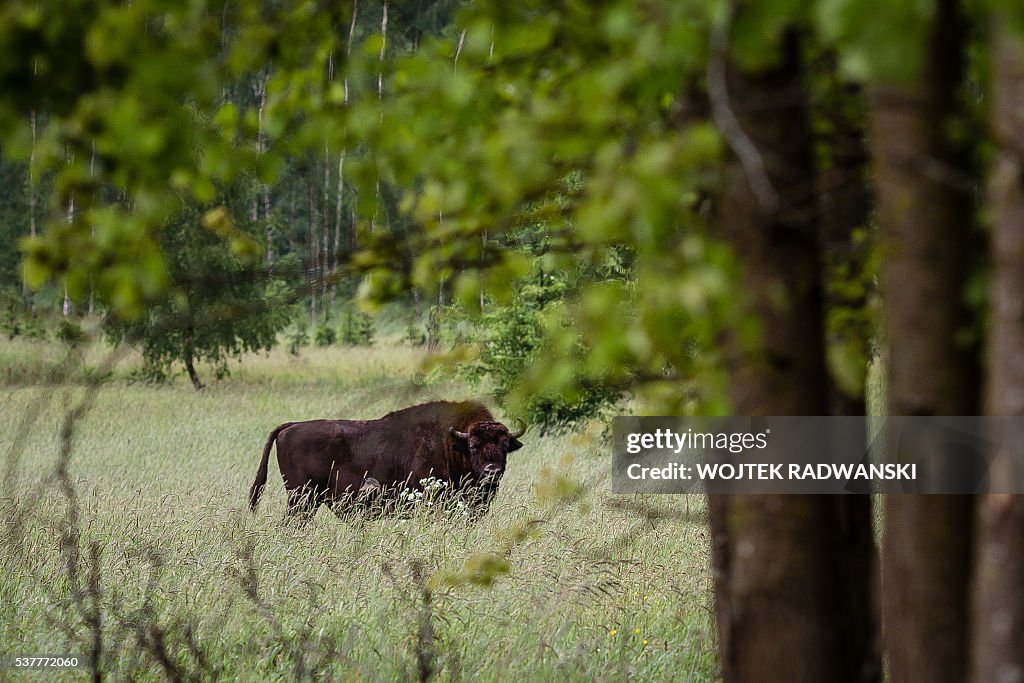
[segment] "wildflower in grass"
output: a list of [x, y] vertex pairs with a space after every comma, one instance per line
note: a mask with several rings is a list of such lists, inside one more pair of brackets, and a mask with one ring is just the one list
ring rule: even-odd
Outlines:
[[641, 629], [639, 628], [635, 628], [634, 630], [634, 634], [638, 635], [641, 633]]
[[618, 631], [617, 629], [612, 629], [609, 631], [609, 635], [613, 637], [617, 635]]
[[420, 480], [419, 482], [425, 493], [429, 495], [441, 492], [441, 491], [447, 487], [447, 482], [433, 477], [428, 477]]

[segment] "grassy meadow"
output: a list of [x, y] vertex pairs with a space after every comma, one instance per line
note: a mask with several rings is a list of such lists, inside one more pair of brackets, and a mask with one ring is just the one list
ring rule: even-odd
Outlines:
[[[608, 449], [600, 439], [600, 426], [564, 437], [526, 433], [523, 450], [511, 455], [499, 495], [483, 520], [470, 522], [456, 512], [421, 506], [398, 518], [338, 518], [324, 508], [305, 529], [281, 523], [285, 497], [274, 457], [259, 513], [248, 513], [247, 495], [267, 433], [280, 422], [321, 417], [370, 418], [426, 400], [472, 398], [480, 391], [436, 372], [421, 374], [422, 352], [385, 341], [372, 349], [307, 348], [296, 358], [283, 349], [247, 357], [220, 383], [200, 367], [209, 387], [196, 393], [182, 376], [164, 387], [127, 381], [139, 358], [128, 353], [67, 430], [66, 417], [87, 394], [83, 385], [46, 382], [62, 353], [57, 345], [3, 340], [0, 344], [0, 422], [3, 426], [4, 479], [0, 499], [4, 535], [0, 548], [0, 652], [12, 654], [100, 653], [101, 668], [114, 680], [409, 680], [431, 673], [437, 680], [530, 681], [571, 680], [705, 680], [717, 677], [709, 552], [704, 504], [699, 497], [618, 498], [610, 493]], [[70, 446], [66, 491], [52, 474], [63, 447]], [[70, 491], [77, 511], [78, 540], [66, 535]], [[55, 673], [18, 673], [13, 680], [54, 680]], [[107, 349], [86, 350], [85, 365], [98, 365]], [[85, 680], [87, 672], [58, 674], [62, 679]]]

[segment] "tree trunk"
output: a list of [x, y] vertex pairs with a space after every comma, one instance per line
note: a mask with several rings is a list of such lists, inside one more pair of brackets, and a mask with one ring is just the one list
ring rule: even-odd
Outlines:
[[[716, 217], [719, 232], [730, 241], [742, 272], [742, 291], [749, 293], [749, 313], [760, 321], [761, 340], [752, 349], [734, 332], [727, 341], [727, 361], [730, 371], [735, 415], [827, 415], [829, 386], [825, 360], [821, 286], [821, 249], [814, 200], [815, 177], [798, 35], [787, 31], [779, 64], [750, 74], [728, 69], [728, 84], [735, 94], [733, 103], [742, 108], [733, 112], [725, 94], [726, 69], [709, 69], [709, 90], [716, 119], [727, 139], [736, 134], [745, 139], [729, 139], [730, 145], [759, 156], [744, 160], [764, 169], [760, 181], [743, 172], [738, 162], [728, 164]], [[727, 681], [870, 681], [879, 679], [879, 664], [872, 648], [870, 554], [862, 545], [870, 536], [864, 501], [815, 496], [710, 496], [716, 610], [723, 678]], [[844, 544], [855, 538], [856, 551]]]
[[[379, 54], [380, 70], [379, 68], [377, 86], [378, 102], [382, 101], [383, 91], [383, 66], [386, 54], [387, 33], [388, 21], [388, 0], [384, 0], [382, 12], [381, 31], [382, 39]], [[377, 217], [380, 203], [381, 187], [379, 176], [375, 186], [375, 200], [374, 213], [371, 219], [370, 228], [370, 232], [375, 232], [377, 225]], [[383, 121], [383, 107], [381, 107], [380, 117]]]
[[[260, 213], [259, 208], [262, 201], [262, 215], [265, 222], [265, 262], [269, 270], [273, 266], [274, 256], [273, 244], [274, 236], [273, 228], [270, 218], [270, 194], [269, 185], [260, 182], [259, 193], [253, 198], [252, 219], [254, 223], [259, 220]], [[257, 144], [257, 153], [262, 155], [266, 147], [266, 141], [263, 126], [263, 120], [266, 101], [266, 91], [268, 74], [264, 73], [254, 86], [255, 94], [258, 99], [257, 115], [258, 119]]]
[[[72, 314], [72, 303], [69, 298], [67, 288], [65, 285], [63, 296], [62, 313], [65, 318]], [[75, 206], [74, 199], [74, 195], [71, 195], [68, 200], [67, 219], [68, 224], [72, 224], [74, 221]]]
[[315, 328], [318, 321], [317, 296], [318, 284], [318, 269], [320, 261], [319, 253], [318, 216], [313, 178], [311, 169], [306, 179], [307, 183], [307, 196], [309, 208], [309, 276], [310, 314], [311, 326]]
[[381, 35], [382, 39], [379, 54], [379, 61], [381, 65], [378, 74], [377, 90], [378, 100], [382, 100], [383, 86], [383, 64], [385, 59], [386, 51], [387, 32], [388, 24], [388, 0], [384, 0], [382, 8]]
[[[36, 110], [31, 110], [30, 115], [31, 139], [31, 145], [28, 169], [29, 218], [30, 230], [30, 234], [32, 238], [36, 237], [37, 230], [36, 225], [36, 189], [35, 166], [37, 131], [37, 123]], [[27, 281], [23, 277], [22, 288], [23, 294], [27, 296], [31, 294], [28, 286]], [[32, 299], [31, 308], [34, 315], [35, 312], [35, 297], [32, 295]]]
[[186, 333], [185, 342], [185, 365], [190, 379], [195, 390], [198, 391], [202, 390], [204, 387], [200, 380], [194, 365], [194, 351], [192, 341], [192, 335], [193, 335], [191, 323], [190, 323]]
[[[335, 276], [331, 288], [331, 304], [335, 302], [337, 294], [338, 282], [338, 270], [341, 263], [341, 256], [342, 242], [341, 238], [343, 215], [344, 177], [344, 164], [347, 154], [347, 149], [343, 149], [339, 156], [337, 190], [333, 245], [333, 260], [331, 266], [331, 272]], [[347, 99], [348, 83], [345, 79], [346, 101]], [[355, 230], [354, 223], [351, 227], [351, 232]]]
[[438, 347], [440, 343], [441, 331], [441, 319], [445, 302], [444, 293], [444, 281], [438, 282], [438, 292], [437, 305], [430, 315], [430, 319], [428, 323], [428, 330], [427, 347], [429, 351], [434, 352]]
[[[89, 316], [93, 315], [95, 311], [95, 296], [93, 275], [90, 272], [89, 279], [89, 294], [87, 311]], [[90, 178], [95, 178], [96, 147], [96, 142], [94, 137], [91, 142], [91, 151], [89, 171]], [[95, 229], [94, 227], [89, 229], [92, 237], [95, 238]]]
[[[825, 264], [823, 279], [825, 295], [826, 356], [829, 360], [829, 401], [832, 415], [862, 416], [866, 414], [866, 375], [871, 330], [865, 308], [868, 294], [866, 289], [833, 286], [837, 281], [862, 278], [869, 246], [856, 240], [856, 231], [867, 227], [872, 207], [872, 198], [867, 179], [869, 155], [866, 145], [861, 112], [850, 107], [864, 96], [859, 86], [841, 83], [832, 58], [827, 66], [833, 89], [820, 115], [827, 119], [830, 131], [821, 142], [828, 148], [829, 166], [818, 175], [817, 186], [821, 216], [822, 247]], [[880, 679], [880, 641], [877, 625], [880, 621], [879, 584], [879, 560], [872, 531], [872, 499], [868, 496], [835, 497], [838, 543], [838, 582], [845, 587], [836, 597], [842, 604], [840, 610], [849, 616], [851, 649], [861, 660], [862, 680]], [[858, 366], [851, 372], [841, 365], [854, 363]]]
[[290, 229], [285, 233], [289, 244], [289, 251], [294, 254], [298, 255], [300, 251], [300, 246], [297, 241], [297, 231], [295, 226], [298, 226], [297, 199], [297, 194], [294, 190], [288, 193], [289, 200], [288, 203], [288, 225]]
[[328, 270], [331, 258], [330, 251], [330, 155], [328, 147], [325, 142], [324, 179], [322, 190], [322, 209], [323, 223], [321, 233], [320, 268], [321, 276], [321, 301], [323, 312], [323, 319], [325, 323], [329, 320], [331, 312], [328, 304], [329, 300]]
[[[333, 243], [333, 260], [331, 264], [331, 272], [336, 274], [339, 266], [342, 243], [341, 237], [343, 216], [344, 182], [344, 165], [347, 155], [347, 148], [343, 148], [339, 155], [337, 188]], [[350, 57], [358, 12], [358, 0], [353, 0], [351, 19], [346, 47], [346, 58]], [[346, 109], [349, 101], [349, 82], [347, 76], [343, 79], [344, 103]], [[331, 303], [333, 304], [336, 298], [338, 282], [336, 278], [331, 287]], [[355, 228], [353, 223], [351, 227], [353, 233]], [[351, 243], [352, 239], [345, 241]]]
[[196, 391], [202, 390], [204, 386], [201, 382], [194, 366], [194, 362], [192, 356], [188, 354], [185, 364], [191, 381]]
[[[924, 69], [913, 81], [900, 85], [874, 85], [869, 93], [871, 140], [878, 197], [878, 215], [885, 258], [882, 273], [888, 353], [888, 414], [895, 416], [932, 415], [971, 415], [977, 412], [977, 374], [973, 352], [958, 341], [970, 322], [963, 296], [971, 220], [970, 180], [965, 180], [945, 130], [956, 109], [956, 94], [962, 81], [964, 38], [956, 1], [939, 0], [923, 57]], [[882, 573], [884, 636], [892, 680], [963, 681], [966, 675], [971, 498], [966, 496], [898, 495], [887, 497]]]
[[818, 143], [828, 149], [829, 165], [818, 174], [817, 182], [821, 219], [822, 245], [825, 264], [826, 356], [829, 360], [831, 413], [835, 415], [866, 415], [866, 379], [870, 337], [873, 332], [865, 308], [869, 294], [866, 281], [862, 287], [849, 287], [849, 280], [862, 281], [870, 246], [866, 239], [857, 240], [857, 232], [868, 227], [873, 201], [868, 182], [868, 153], [862, 113], [855, 103], [862, 101], [863, 91], [857, 86], [841, 83], [833, 59], [829, 59], [827, 79], [833, 84], [818, 115], [828, 121], [828, 132]]
[[[991, 415], [1024, 416], [1024, 233], [1024, 154], [1018, 145], [1024, 137], [1024, 44], [1007, 25], [1007, 18], [997, 13], [992, 32], [993, 95], [992, 118], [996, 149], [988, 187], [992, 212], [989, 347], [989, 366], [986, 390], [986, 412]], [[977, 514], [970, 679], [975, 682], [1024, 680], [1024, 496], [997, 494], [979, 498]]]

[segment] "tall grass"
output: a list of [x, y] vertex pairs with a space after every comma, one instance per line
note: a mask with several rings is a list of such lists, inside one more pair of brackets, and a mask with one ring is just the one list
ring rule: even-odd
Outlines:
[[[248, 514], [246, 497], [267, 432], [280, 422], [321, 417], [369, 418], [428, 399], [472, 397], [472, 389], [450, 378], [419, 378], [420, 352], [396, 346], [370, 349], [306, 349], [297, 360], [284, 350], [245, 358], [230, 379], [198, 393], [181, 380], [166, 387], [127, 383], [120, 374], [100, 387], [92, 407], [63, 435], [72, 447], [68, 474], [78, 506], [76, 533], [68, 534], [68, 499], [50, 474], [61, 450], [64, 418], [87, 389], [22, 382], [0, 394], [0, 423], [6, 426], [2, 453], [21, 452], [16, 475], [5, 480], [0, 506], [6, 535], [0, 549], [0, 642], [6, 654], [93, 653], [102, 671], [116, 679], [351, 680], [702, 680], [716, 677], [708, 545], [704, 506], [694, 497], [621, 498], [610, 495], [609, 452], [596, 431], [560, 437], [524, 436], [525, 448], [510, 456], [508, 472], [490, 512], [479, 521], [426, 506], [400, 517], [338, 519], [325, 510], [305, 529], [282, 523], [284, 490], [274, 465], [259, 513]], [[42, 357], [57, 363], [60, 354], [37, 345], [0, 349], [0, 358], [18, 365]], [[563, 498], [538, 496], [555, 477], [583, 484], [582, 494]], [[18, 448], [10, 448], [22, 425], [28, 435]]]

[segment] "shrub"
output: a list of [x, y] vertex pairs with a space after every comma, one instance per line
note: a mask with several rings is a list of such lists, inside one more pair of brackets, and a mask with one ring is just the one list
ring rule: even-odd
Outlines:
[[372, 317], [362, 312], [349, 307], [345, 314], [342, 325], [342, 341], [345, 345], [354, 346], [373, 346], [375, 333], [375, 324]]
[[295, 328], [288, 334], [289, 348], [291, 354], [297, 356], [301, 347], [308, 345], [309, 341], [308, 328], [308, 324], [304, 321], [296, 323]]
[[427, 340], [427, 336], [423, 327], [414, 322], [409, 324], [406, 330], [405, 340], [411, 347], [420, 347], [426, 344]]
[[88, 336], [81, 326], [74, 322], [64, 319], [58, 323], [55, 335], [58, 340], [70, 348], [76, 348], [86, 341]]
[[338, 336], [336, 330], [332, 327], [325, 323], [317, 327], [315, 334], [315, 342], [318, 347], [325, 347], [330, 346], [336, 343]]

